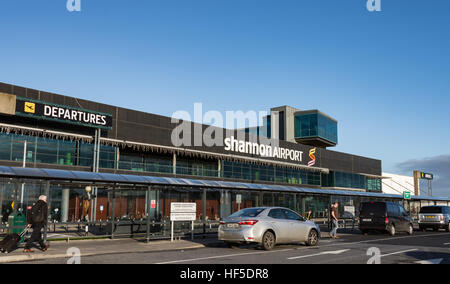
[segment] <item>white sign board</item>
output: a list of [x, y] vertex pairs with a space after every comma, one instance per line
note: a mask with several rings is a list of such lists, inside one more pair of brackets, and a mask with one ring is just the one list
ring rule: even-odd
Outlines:
[[171, 221], [195, 221], [196, 219], [196, 213], [171, 213], [170, 218]]
[[237, 194], [236, 197], [236, 202], [237, 204], [241, 204], [242, 202], [242, 195], [241, 194]]
[[196, 219], [196, 203], [171, 203], [171, 211], [170, 220], [173, 221], [195, 221]]
[[173, 202], [172, 204], [171, 202], [171, 213], [195, 213], [196, 211], [196, 203], [177, 203]]
[[353, 206], [344, 206], [344, 218], [354, 218], [355, 216], [355, 207]]

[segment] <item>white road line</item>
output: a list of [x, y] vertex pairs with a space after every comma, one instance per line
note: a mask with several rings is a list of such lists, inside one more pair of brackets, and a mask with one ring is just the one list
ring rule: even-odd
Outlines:
[[441, 258], [439, 259], [433, 259], [420, 261], [416, 261], [415, 263], [420, 264], [439, 264], [445, 259]]
[[418, 251], [418, 249], [408, 249], [410, 250], [406, 250], [392, 253], [381, 255], [380, 256], [380, 257], [384, 257], [394, 255], [405, 253], [407, 252]]
[[[223, 255], [199, 258], [181, 260], [177, 260], [165, 262], [157, 263], [158, 264], [168, 264], [185, 262], [189, 262], [202, 260], [215, 259], [230, 257], [239, 256], [252, 255], [261, 254], [274, 253], [286, 251], [300, 250], [311, 249], [306, 247], [304, 248], [297, 248], [280, 250], [260, 252], [253, 252], [237, 254]], [[419, 235], [400, 237], [392, 237], [381, 239], [376, 239], [363, 241], [353, 242], [345, 242], [334, 243], [326, 245], [320, 246], [319, 244], [319, 248], [336, 246], [349, 245], [359, 244], [364, 243], [377, 242], [410, 238], [426, 237], [435, 236], [450, 235], [450, 232], [445, 234], [438, 234], [440, 235], [435, 234]]]
[[190, 262], [200, 260], [204, 260], [213, 259], [230, 257], [239, 256], [251, 255], [260, 254], [264, 254], [280, 252], [287, 251], [296, 250], [294, 249], [285, 249], [283, 250], [270, 251], [258, 252], [245, 253], [237, 254], [223, 255], [207, 257], [191, 259], [179, 260], [165, 262], [157, 263], [155, 264], [167, 264], [185, 262]]
[[442, 245], [450, 245], [450, 243], [445, 243]]
[[450, 233], [445, 233], [447, 234], [442, 234], [436, 235], [438, 234], [417, 235], [400, 237], [392, 237], [381, 239], [375, 239], [363, 241], [351, 242], [345, 242], [335, 243], [327, 245], [321, 246], [319, 247], [326, 247], [344, 245], [349, 245], [367, 243], [383, 241], [396, 240], [410, 238], [429, 237], [435, 236], [450, 235]]
[[351, 249], [344, 249], [346, 250], [332, 251], [322, 252], [320, 253], [308, 255], [303, 256], [291, 257], [286, 259], [291, 260], [305, 258], [317, 256], [332, 254], [330, 255], [336, 255], [341, 254], [350, 250]]

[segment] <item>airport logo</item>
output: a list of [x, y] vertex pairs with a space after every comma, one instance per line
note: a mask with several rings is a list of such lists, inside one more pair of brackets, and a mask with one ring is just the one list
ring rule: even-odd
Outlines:
[[260, 144], [259, 143], [240, 140], [235, 139], [232, 135], [231, 138], [227, 138], [224, 140], [225, 146], [225, 151], [232, 151], [245, 154], [257, 155], [266, 158], [275, 158], [289, 160], [298, 162], [302, 162], [303, 158], [303, 152], [295, 150], [270, 145]]
[[29, 113], [34, 114], [36, 110], [35, 105], [35, 103], [29, 102], [25, 102], [24, 107], [24, 109], [25, 113]]
[[316, 151], [316, 148], [314, 148], [309, 151], [309, 156], [311, 160], [311, 161], [308, 162], [308, 167], [311, 167], [315, 165], [316, 163], [316, 159], [315, 155]]

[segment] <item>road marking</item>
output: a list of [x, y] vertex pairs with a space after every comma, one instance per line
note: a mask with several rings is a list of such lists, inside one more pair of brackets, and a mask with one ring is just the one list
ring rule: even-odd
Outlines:
[[[279, 250], [260, 252], [253, 252], [237, 254], [223, 255], [191, 259], [179, 260], [165, 262], [157, 263], [158, 264], [167, 264], [185, 262], [189, 262], [202, 260], [215, 259], [230, 257], [239, 256], [262, 254], [282, 252], [285, 251], [302, 250], [311, 249], [307, 247], [302, 248], [298, 248]], [[446, 233], [442, 234], [435, 234], [419, 235], [400, 237], [392, 237], [381, 239], [377, 239], [361, 241], [353, 242], [346, 242], [344, 241], [321, 246], [319, 246], [320, 248], [336, 246], [349, 245], [359, 244], [364, 243], [377, 242], [402, 239], [409, 238], [415, 238], [424, 237], [437, 236], [450, 235], [450, 233]]]
[[329, 255], [327, 254], [336, 255], [341, 254], [350, 250], [351, 249], [343, 249], [345, 250], [331, 251], [323, 252], [315, 254], [308, 255], [302, 256], [293, 257], [287, 258], [289, 260], [305, 258], [317, 256], [324, 255]]
[[381, 255], [380, 256], [380, 257], [384, 257], [393, 255], [405, 253], [407, 252], [418, 251], [418, 249], [409, 249], [411, 250], [406, 250], [392, 253]]
[[392, 237], [381, 239], [375, 239], [362, 241], [352, 242], [342, 242], [326, 245], [320, 247], [326, 247], [344, 245], [349, 245], [356, 244], [367, 243], [383, 241], [396, 240], [410, 238], [429, 237], [437, 236], [450, 235], [450, 233], [445, 233], [447, 234], [438, 234], [416, 235], [412, 236], [396, 237]]
[[264, 254], [280, 252], [287, 251], [296, 250], [294, 249], [285, 249], [283, 250], [270, 251], [258, 252], [254, 252], [237, 254], [223, 255], [214, 256], [208, 257], [198, 258], [192, 259], [178, 260], [165, 262], [157, 263], [155, 264], [167, 264], [183, 262], [190, 262], [194, 261], [203, 260], [213, 259], [230, 257], [239, 256], [251, 255], [260, 254]]
[[450, 245], [450, 243], [445, 243], [442, 245]]
[[415, 263], [422, 264], [440, 264], [443, 260], [443, 258], [439, 258], [441, 259], [433, 259], [420, 261], [416, 261]]

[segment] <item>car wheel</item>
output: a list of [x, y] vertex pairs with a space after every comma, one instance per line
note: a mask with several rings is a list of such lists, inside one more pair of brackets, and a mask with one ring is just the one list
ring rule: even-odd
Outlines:
[[412, 235], [414, 231], [413, 227], [414, 226], [410, 224], [407, 232], [409, 234], [407, 235]]
[[319, 242], [318, 233], [316, 230], [312, 229], [309, 234], [308, 237], [308, 239], [306, 243], [307, 246], [316, 246], [318, 243]]
[[263, 235], [262, 244], [262, 248], [265, 250], [270, 250], [274, 248], [276, 243], [275, 235], [272, 232], [268, 231]]
[[369, 231], [363, 230], [360, 232], [364, 235], [367, 235], [369, 233], [367, 232]]
[[393, 224], [391, 224], [388, 229], [388, 232], [390, 236], [395, 236], [396, 232], [395, 227]]

